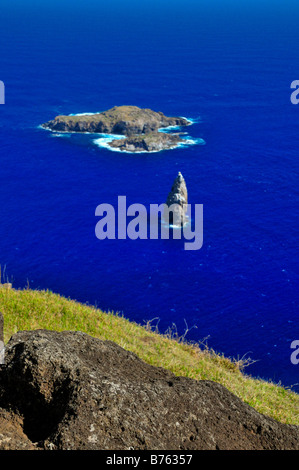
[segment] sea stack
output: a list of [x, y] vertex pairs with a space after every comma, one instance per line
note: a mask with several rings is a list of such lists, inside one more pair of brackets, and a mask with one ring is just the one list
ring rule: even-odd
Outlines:
[[183, 227], [187, 220], [186, 215], [188, 200], [188, 195], [185, 180], [181, 172], [178, 172], [178, 175], [174, 181], [171, 191], [168, 196], [166, 203], [168, 207], [175, 204], [175, 210], [169, 213], [169, 224], [179, 227]]

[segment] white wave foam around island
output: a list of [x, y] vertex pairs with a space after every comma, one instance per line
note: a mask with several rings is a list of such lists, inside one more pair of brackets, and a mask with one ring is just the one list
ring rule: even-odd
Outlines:
[[57, 133], [53, 133], [52, 132], [51, 137], [56, 138], [61, 137], [59, 138], [63, 137], [65, 138], [70, 137], [70, 134], [68, 133], [61, 133], [55, 132]]
[[179, 225], [169, 224], [162, 218], [161, 223], [162, 227], [166, 228], [170, 228], [174, 230], [180, 230], [183, 228], [191, 226], [191, 220], [189, 216], [187, 214], [186, 216], [186, 222], [182, 225], [184, 226]]
[[120, 149], [111, 147], [111, 146], [108, 144], [114, 140], [120, 140], [124, 138], [126, 136], [120, 135], [106, 134], [102, 134], [101, 137], [98, 138], [93, 140], [93, 143], [99, 147], [101, 148], [105, 148], [111, 151], [123, 152]]
[[[116, 152], [132, 154], [139, 154], [158, 153], [168, 149], [154, 150], [150, 151], [142, 150], [134, 151], [122, 150], [118, 148], [112, 147], [109, 144], [114, 140], [120, 140], [125, 138], [125, 135], [114, 134], [110, 134], [92, 133], [87, 131], [79, 134], [92, 134], [99, 136], [95, 139], [93, 139], [93, 143], [100, 148], [104, 148]], [[187, 132], [181, 132], [186, 136], [182, 138], [183, 142], [179, 142], [178, 144], [174, 146], [169, 149], [170, 150], [178, 148], [184, 148], [188, 146], [195, 145], [204, 145], [207, 143], [201, 138], [194, 138], [190, 137]], [[69, 137], [73, 134], [78, 134], [78, 132], [74, 131], [58, 131], [39, 124], [38, 128], [44, 130], [50, 131], [53, 137]], [[165, 128], [161, 128], [157, 131], [167, 133], [173, 130], [180, 130], [183, 126], [169, 126]], [[76, 114], [70, 114], [69, 116], [91, 115], [100, 113], [78, 113]], [[196, 119], [189, 118], [183, 117], [190, 123], [187, 125], [191, 125], [196, 122]]]
[[183, 148], [187, 146], [196, 145], [204, 145], [207, 143], [203, 139], [199, 138], [192, 138], [191, 139], [189, 135], [184, 141], [179, 143], [175, 146], [169, 149], [165, 149], [149, 151], [144, 150], [136, 151], [132, 151], [122, 150], [118, 148], [111, 147], [109, 144], [114, 140], [120, 140], [126, 137], [122, 135], [102, 134], [102, 136], [98, 138], [93, 140], [94, 144], [101, 148], [105, 148], [111, 151], [123, 153], [134, 154], [139, 154], [158, 153], [162, 151], [175, 149], [178, 148]]
[[145, 150], [136, 151], [132, 152], [126, 150], [122, 150], [118, 148], [112, 147], [108, 144], [114, 140], [120, 140], [125, 138], [125, 136], [124, 135], [120, 135], [104, 134], [103, 137], [98, 138], [93, 140], [94, 144], [101, 148], [105, 148], [111, 151], [115, 152], [131, 154], [137, 154], [146, 153], [144, 154], [152, 153], [156, 153], [160, 151], [153, 151], [149, 152]]
[[[173, 126], [166, 126], [168, 127], [158, 129], [158, 132], [164, 132], [166, 133], [173, 130], [179, 130], [186, 126], [175, 125]], [[193, 119], [181, 116], [181, 118], [186, 120], [188, 122], [187, 126], [193, 125], [195, 121]]]
[[184, 120], [188, 121], [188, 125], [191, 125], [195, 123], [196, 121], [194, 119], [185, 117], [186, 116], [181, 116], [181, 118], [186, 119]]
[[187, 146], [188, 145], [205, 145], [206, 143], [204, 139], [200, 138], [190, 138], [190, 135], [188, 138], [184, 139], [183, 138], [184, 142], [179, 143], [178, 146], [183, 147]]
[[97, 111], [99, 112], [92, 112], [76, 113], [72, 113], [67, 116], [88, 116], [100, 114], [103, 112], [101, 111]]

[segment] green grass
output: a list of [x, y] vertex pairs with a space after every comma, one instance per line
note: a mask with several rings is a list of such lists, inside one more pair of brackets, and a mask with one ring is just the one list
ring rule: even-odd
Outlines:
[[152, 331], [148, 325], [142, 326], [128, 320], [117, 314], [111, 313], [105, 313], [95, 307], [84, 305], [48, 291], [16, 290], [0, 286], [0, 311], [4, 314], [5, 326], [5, 343], [16, 332], [22, 330], [47, 329], [60, 331], [65, 330], [78, 330], [105, 340], [112, 340], [124, 348], [135, 353], [146, 362], [155, 366], [160, 366], [171, 371], [178, 376], [185, 376], [196, 379], [205, 379], [215, 381], [220, 383], [258, 411], [279, 421], [291, 424], [299, 424], [299, 395], [276, 384], [252, 378], [242, 372], [244, 361], [237, 361], [216, 353], [212, 350], [198, 345], [187, 343], [184, 339], [173, 338], [168, 334], [161, 334]]

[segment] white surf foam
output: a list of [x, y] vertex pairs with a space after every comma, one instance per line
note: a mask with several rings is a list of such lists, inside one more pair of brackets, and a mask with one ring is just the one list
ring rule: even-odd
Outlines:
[[[121, 135], [105, 134], [101, 134], [101, 137], [98, 138], [93, 140], [93, 143], [99, 147], [101, 148], [105, 148], [111, 151], [123, 152], [120, 149], [111, 147], [111, 146], [108, 144], [114, 140], [119, 140], [125, 138], [125, 136]], [[129, 153], [131, 152], [127, 152], [125, 153]]]
[[[163, 149], [159, 150], [151, 151], [150, 152], [145, 150], [134, 151], [122, 150], [118, 148], [110, 147], [109, 143], [116, 139], [123, 139], [126, 137], [121, 135], [104, 134], [103, 137], [97, 138], [99, 139], [94, 139], [93, 142], [99, 147], [109, 149], [107, 150], [118, 152], [132, 154], [142, 154], [157, 153], [163, 151]], [[175, 148], [177, 147], [172, 147]]]
[[[125, 138], [125, 136], [108, 134], [104, 134], [98, 138], [93, 140], [94, 144], [101, 148], [105, 148], [111, 151], [132, 154], [139, 154], [146, 153], [144, 154], [154, 153], [158, 153], [168, 149], [163, 149], [151, 151], [150, 152], [145, 150], [136, 151], [120, 150], [122, 149], [112, 147], [108, 144], [117, 139], [119, 140]], [[194, 145], [205, 145], [204, 139], [198, 138], [193, 139], [189, 138], [187, 139], [182, 139], [185, 141], [179, 143], [175, 146], [169, 149], [170, 150], [177, 148], [183, 148], [187, 146]]]
[[183, 117], [185, 116], [179, 116], [182, 118], [188, 121], [188, 124], [186, 125], [190, 125], [194, 124], [195, 120], [191, 118]]
[[178, 144], [180, 147], [184, 147], [190, 145], [204, 145], [207, 143], [201, 138], [190, 138], [190, 137], [187, 139], [182, 139], [185, 141]]
[[99, 112], [93, 112], [95, 113], [90, 112], [80, 113], [72, 113], [67, 116], [81, 116], [90, 115], [88, 116], [92, 115], [101, 114], [100, 110]]

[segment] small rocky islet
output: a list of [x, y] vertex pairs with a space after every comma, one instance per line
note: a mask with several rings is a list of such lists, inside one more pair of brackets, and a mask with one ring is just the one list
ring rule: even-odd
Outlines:
[[144, 109], [134, 106], [115, 106], [109, 110], [96, 114], [74, 115], [61, 115], [41, 125], [44, 128], [56, 132], [93, 133], [123, 135], [123, 139], [115, 139], [108, 143], [111, 149], [130, 152], [154, 152], [162, 150], [174, 148], [181, 144], [186, 143], [186, 139], [181, 138], [182, 133], [178, 132], [162, 132], [160, 130], [175, 127], [182, 127], [190, 125], [190, 121], [182, 117], [167, 117], [161, 112], [156, 112], [149, 109]]
[[188, 195], [186, 183], [184, 178], [180, 171], [174, 181], [170, 192], [169, 192], [166, 205], [174, 210], [169, 212], [169, 223], [177, 227], [183, 227], [186, 223], [188, 221], [187, 217], [187, 213]]

